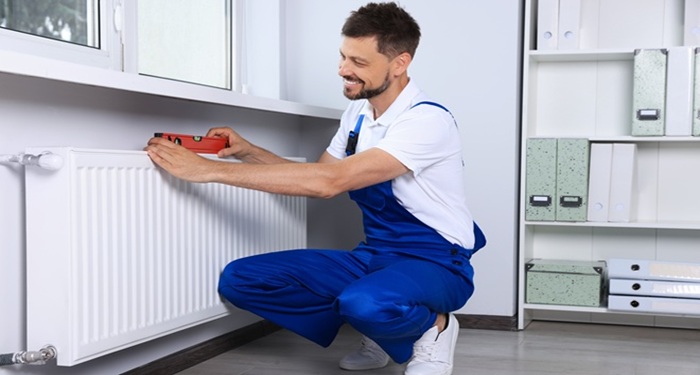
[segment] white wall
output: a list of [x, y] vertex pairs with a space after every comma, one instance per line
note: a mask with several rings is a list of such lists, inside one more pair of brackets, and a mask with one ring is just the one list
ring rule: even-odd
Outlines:
[[[423, 88], [452, 110], [462, 128], [468, 165], [470, 203], [473, 213], [489, 237], [489, 246], [475, 257], [477, 292], [465, 309], [466, 313], [511, 316], [515, 310], [516, 185], [517, 165], [519, 0], [496, 0], [484, 2], [431, 1], [407, 0], [402, 2], [420, 23], [425, 35], [410, 73]], [[97, 148], [140, 149], [153, 132], [165, 130], [200, 134], [213, 125], [232, 124], [244, 135], [278, 153], [316, 159], [334, 130], [331, 121], [219, 106], [15, 76], [0, 73], [0, 154], [16, 154], [30, 146], [53, 145]], [[263, 40], [280, 38], [281, 43], [249, 43], [256, 56], [272, 55], [283, 56], [281, 65], [265, 76], [262, 63], [248, 78], [268, 81], [250, 82], [253, 92], [261, 87], [260, 95], [281, 95], [285, 99], [338, 108], [346, 105], [336, 73], [341, 26], [349, 11], [361, 5], [360, 1], [332, 2], [309, 0], [265, 0], [289, 13], [283, 20], [284, 30]], [[4, 323], [0, 341], [0, 354], [25, 349], [24, 244], [23, 173], [21, 168], [0, 165], [0, 254], [0, 321]], [[252, 322], [256, 318], [240, 312], [230, 319], [205, 325], [67, 370], [44, 366], [0, 367], [0, 374], [28, 373], [63, 374], [119, 373]], [[343, 196], [331, 202], [311, 200], [309, 206], [309, 246], [351, 247], [361, 239], [358, 210]], [[271, 12], [269, 22], [280, 22], [279, 12]]]
[[[468, 194], [472, 213], [488, 237], [488, 246], [474, 257], [476, 292], [462, 313], [513, 316], [516, 310], [517, 183], [518, 174], [521, 16], [522, 1], [516, 0], [466, 1], [442, 0], [403, 0], [399, 2], [418, 20], [423, 36], [409, 73], [418, 84], [436, 100], [448, 107], [456, 118], [461, 128], [467, 166]], [[286, 25], [286, 95], [289, 100], [343, 109], [348, 102], [342, 94], [342, 80], [337, 76], [341, 27], [349, 12], [363, 5], [365, 1], [328, 2], [309, 0], [288, 0], [285, 5], [287, 13]]]

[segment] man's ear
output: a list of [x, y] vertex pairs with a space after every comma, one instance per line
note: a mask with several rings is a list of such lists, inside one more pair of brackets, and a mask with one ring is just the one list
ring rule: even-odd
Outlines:
[[393, 64], [394, 70], [393, 72], [395, 76], [400, 76], [406, 72], [412, 60], [411, 56], [408, 52], [404, 52], [395, 57]]

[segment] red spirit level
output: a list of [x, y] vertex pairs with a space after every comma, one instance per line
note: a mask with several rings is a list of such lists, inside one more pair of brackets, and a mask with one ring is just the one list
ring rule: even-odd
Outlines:
[[228, 142], [226, 138], [197, 136], [171, 133], [155, 133], [154, 136], [165, 138], [196, 153], [217, 154], [222, 149], [229, 147]]

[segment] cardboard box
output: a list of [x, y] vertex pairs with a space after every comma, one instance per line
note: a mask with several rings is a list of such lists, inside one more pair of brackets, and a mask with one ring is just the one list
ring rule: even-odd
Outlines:
[[597, 307], [603, 305], [605, 293], [606, 265], [604, 261], [579, 261], [534, 259], [526, 264], [526, 303], [537, 304], [548, 304]]

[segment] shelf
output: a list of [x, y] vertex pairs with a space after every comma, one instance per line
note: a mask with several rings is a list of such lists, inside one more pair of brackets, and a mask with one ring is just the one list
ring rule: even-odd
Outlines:
[[608, 308], [602, 307], [597, 307], [575, 306], [554, 305], [536, 304], [527, 304], [523, 304], [525, 309], [540, 310], [552, 311], [573, 312], [599, 313], [609, 312]]
[[659, 142], [663, 143], [670, 142], [689, 143], [700, 142], [700, 136], [656, 136], [652, 137], [636, 136], [588, 136], [584, 135], [550, 136], [541, 136], [535, 135], [528, 138], [585, 138], [592, 142], [608, 142], [631, 143], [652, 143]]
[[[523, 58], [523, 71], [521, 175], [519, 235], [519, 265], [523, 270], [528, 259], [606, 260], [616, 258], [629, 258], [655, 260], [697, 261], [699, 254], [696, 250], [700, 235], [700, 202], [696, 198], [700, 186], [700, 157], [700, 136], [630, 136], [634, 113], [635, 50], [669, 48], [686, 44], [682, 14], [687, 11], [683, 2], [656, 0], [644, 2], [605, 0], [592, 2], [580, 1], [580, 9], [570, 9], [579, 13], [579, 31], [579, 49], [536, 50], [539, 1], [527, 0]], [[623, 143], [636, 145], [633, 201], [636, 206], [636, 220], [632, 222], [599, 222], [525, 221], [525, 209], [528, 201], [527, 178], [537, 178], [542, 171], [547, 192], [551, 192], [550, 170], [526, 172], [528, 138], [579, 138], [595, 143]], [[668, 315], [628, 311], [609, 310], [607, 306], [593, 307], [533, 304], [525, 303], [526, 287], [525, 272], [519, 273], [519, 327], [524, 328], [531, 319], [586, 320], [587, 314], [591, 315], [589, 321], [625, 321], [620, 315]], [[642, 324], [685, 327], [687, 323], [676, 319], [642, 319]], [[619, 315], [611, 318], [604, 315]]]
[[340, 119], [343, 110], [316, 106], [270, 98], [257, 97], [223, 89], [118, 71], [55, 60], [6, 51], [0, 51], [0, 73], [17, 75], [78, 84], [180, 99], [280, 113], [329, 119]]
[[700, 315], [679, 314], [665, 313], [654, 313], [633, 311], [611, 310], [606, 307], [597, 307], [575, 306], [556, 305], [536, 304], [529, 304], [525, 303], [522, 308], [529, 310], [548, 311], [573, 313], [602, 313], [625, 314], [656, 316], [678, 317], [687, 318], [700, 318]]
[[594, 61], [608, 61], [629, 60], [633, 60], [634, 56], [634, 50], [627, 49], [623, 50], [572, 50], [568, 51], [562, 50], [530, 51], [529, 54], [530, 58], [534, 61], [543, 62], [571, 62]]
[[595, 136], [593, 137], [588, 137], [589, 141], [596, 142], [621, 142], [630, 143], [653, 142], [700, 142], [700, 137], [688, 136], [657, 136], [653, 137], [633, 136], [623, 136], [609, 137], [603, 136], [599, 137]]
[[526, 221], [525, 226], [547, 226], [570, 227], [601, 228], [615, 228], [638, 229], [668, 229], [691, 230], [700, 230], [700, 222], [686, 222], [682, 221], [656, 222], [650, 221], [628, 222], [580, 222], [534, 221]]

